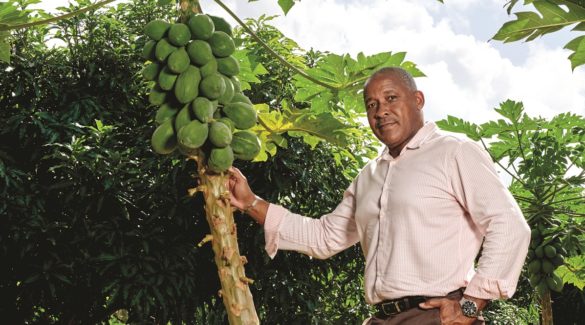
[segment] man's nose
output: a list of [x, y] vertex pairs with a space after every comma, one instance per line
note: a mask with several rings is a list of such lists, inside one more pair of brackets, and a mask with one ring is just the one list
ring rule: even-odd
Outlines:
[[379, 104], [378, 108], [376, 111], [375, 116], [379, 118], [385, 117], [385, 116], [389, 115], [390, 109], [389, 104], [385, 103], [380, 103], [382, 104]]

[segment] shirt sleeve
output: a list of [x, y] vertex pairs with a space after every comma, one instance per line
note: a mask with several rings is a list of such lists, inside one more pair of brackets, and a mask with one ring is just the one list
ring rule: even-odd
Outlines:
[[530, 240], [530, 229], [517, 203], [509, 191], [500, 180], [493, 163], [487, 152], [474, 142], [462, 142], [455, 155], [452, 185], [456, 198], [466, 210], [470, 217], [481, 233], [485, 236], [482, 251], [475, 274], [468, 283], [465, 293], [470, 296], [485, 299], [509, 298], [514, 294], [522, 267], [527, 253]]
[[317, 219], [306, 217], [293, 213], [278, 205], [270, 204], [264, 224], [266, 248], [267, 254], [273, 259], [278, 250], [294, 250], [319, 259], [325, 259], [357, 243], [359, 239], [354, 217], [355, 204], [354, 189], [354, 182], [345, 192], [343, 199], [334, 211]]

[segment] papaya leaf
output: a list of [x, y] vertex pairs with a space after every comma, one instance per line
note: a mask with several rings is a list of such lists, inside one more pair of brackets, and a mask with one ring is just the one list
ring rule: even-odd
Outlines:
[[294, 6], [295, 2], [292, 0], [278, 0], [278, 3], [285, 15], [289, 12], [290, 9]]
[[482, 137], [481, 132], [481, 128], [477, 125], [473, 123], [465, 121], [463, 119], [448, 115], [450, 116], [445, 120], [441, 120], [436, 122], [437, 126], [446, 131], [458, 133], [462, 133], [466, 135], [471, 139], [475, 141], [479, 141]]
[[574, 39], [565, 45], [564, 49], [568, 49], [574, 51], [568, 57], [571, 62], [572, 69], [574, 70], [577, 66], [585, 64], [585, 35], [583, 35]]
[[[576, 24], [573, 30], [582, 31], [585, 29], [585, 2], [573, 0], [565, 1], [536, 0], [534, 1], [525, 1], [525, 4], [532, 3], [538, 13], [528, 11], [515, 13], [517, 19], [505, 23], [492, 38], [506, 43], [524, 39], [530, 41], [540, 36], [557, 31], [565, 27]], [[569, 57], [573, 69], [580, 65], [585, 64], [585, 42], [582, 37], [577, 37], [568, 43], [565, 48], [574, 51]], [[508, 8], [509, 13], [517, 1], [510, 1]]]
[[517, 124], [522, 116], [523, 110], [523, 102], [516, 102], [511, 100], [507, 100], [499, 105], [501, 106], [495, 109], [499, 114], [509, 119], [513, 124]]
[[585, 287], [585, 255], [581, 255], [577, 256], [574, 256], [566, 259], [565, 265], [559, 267], [555, 272], [557, 275], [563, 279], [563, 283], [568, 283], [573, 285], [581, 290]]
[[268, 73], [264, 66], [260, 63], [256, 56], [250, 53], [247, 50], [239, 49], [234, 52], [233, 56], [237, 59], [240, 65], [240, 73], [238, 74], [238, 78], [240, 81], [242, 90], [247, 90], [251, 89], [250, 83], [260, 83], [258, 76]]
[[341, 111], [347, 113], [351, 112], [364, 113], [363, 98], [363, 85], [372, 72], [380, 68], [392, 66], [401, 67], [408, 71], [415, 77], [425, 76], [412, 62], [404, 61], [406, 53], [400, 52], [393, 54], [390, 51], [369, 56], [359, 53], [355, 59], [348, 55], [329, 54], [318, 60], [316, 66], [306, 70], [308, 75], [328, 85], [318, 85], [299, 74], [294, 76], [294, 83], [298, 90], [295, 96], [296, 101], [309, 103], [314, 114], [318, 114], [328, 111]]

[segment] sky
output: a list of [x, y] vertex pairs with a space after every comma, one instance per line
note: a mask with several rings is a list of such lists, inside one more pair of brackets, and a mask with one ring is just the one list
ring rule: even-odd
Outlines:
[[[240, 18], [257, 17], [263, 14], [280, 16], [272, 21], [286, 36], [294, 40], [303, 48], [342, 54], [348, 53], [354, 57], [361, 51], [368, 55], [386, 51], [407, 53], [406, 59], [415, 63], [426, 76], [416, 79], [419, 89], [425, 93], [425, 119], [431, 121], [440, 120], [450, 114], [479, 124], [499, 117], [494, 108], [507, 99], [523, 102], [528, 115], [549, 118], [557, 114], [568, 111], [585, 116], [585, 65], [572, 71], [568, 57], [570, 51], [561, 49], [569, 40], [582, 34], [566, 31], [550, 34], [531, 42], [521, 42], [504, 44], [490, 39], [503, 23], [513, 18], [507, 15], [504, 5], [507, 0], [445, 0], [445, 5], [433, 0], [307, 0], [298, 2], [285, 17], [276, 0], [262, 0], [251, 2], [240, 0], [223, 0]], [[200, 0], [204, 12], [220, 15], [235, 23], [213, 0]], [[48, 10], [66, 4], [68, 0], [45, 0], [39, 5]], [[517, 5], [516, 11], [528, 8]]]

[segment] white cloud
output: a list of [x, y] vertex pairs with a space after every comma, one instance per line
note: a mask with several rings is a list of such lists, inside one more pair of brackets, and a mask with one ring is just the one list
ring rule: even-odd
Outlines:
[[[432, 0], [419, 1], [397, 0], [315, 0], [298, 2], [285, 18], [275, 0], [266, 0], [252, 2], [229, 0], [226, 4], [242, 18], [257, 17], [262, 14], [282, 16], [273, 21], [276, 26], [306, 49], [312, 48], [337, 53], [349, 53], [355, 56], [359, 52], [370, 54], [386, 51], [407, 51], [407, 59], [416, 63], [428, 76], [417, 80], [427, 99], [426, 112], [427, 119], [434, 120], [454, 115], [477, 122], [481, 122], [498, 117], [492, 109], [507, 99], [523, 101], [529, 115], [549, 117], [566, 110], [585, 115], [585, 68], [581, 67], [572, 72], [567, 56], [571, 53], [560, 48], [566, 41], [558, 39], [566, 37], [568, 33], [551, 35], [529, 43], [504, 45], [495, 41], [487, 42], [503, 22], [513, 18], [506, 15], [501, 0], [450, 0], [444, 5]], [[227, 13], [212, 1], [202, 2], [204, 11], [227, 17]]]
[[[407, 59], [417, 63], [428, 77], [417, 80], [427, 99], [426, 112], [427, 118], [433, 120], [443, 118], [450, 114], [477, 122], [481, 122], [498, 117], [492, 109], [508, 98], [524, 102], [526, 110], [530, 115], [549, 117], [567, 110], [584, 115], [585, 97], [585, 72], [582, 67], [571, 73], [568, 52], [559, 48], [547, 46], [551, 39], [540, 39], [527, 44], [522, 44], [524, 57], [511, 57], [499, 43], [487, 41], [508, 18], [500, 1], [452, 0], [443, 5], [431, 1], [415, 2], [403, 0], [388, 1], [378, 0], [369, 1], [359, 0], [351, 1], [313, 0], [297, 3], [286, 17], [279, 18], [274, 22], [285, 34], [299, 43], [302, 47], [355, 55], [359, 52], [370, 54], [385, 51], [407, 51]], [[273, 1], [260, 1], [247, 5], [239, 4], [238, 10], [249, 13], [255, 5], [261, 3], [273, 13], [278, 10]]]

